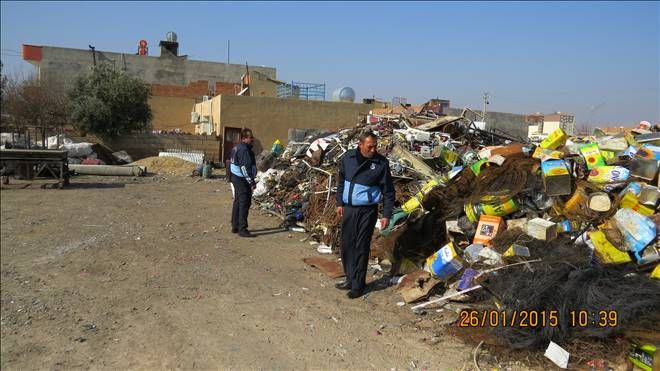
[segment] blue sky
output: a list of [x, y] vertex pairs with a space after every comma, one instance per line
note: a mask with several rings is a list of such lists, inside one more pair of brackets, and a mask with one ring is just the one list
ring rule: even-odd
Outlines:
[[15, 55], [23, 43], [86, 49], [89, 44], [106, 51], [135, 52], [140, 39], [148, 40], [152, 56], [158, 54], [158, 43], [168, 30], [178, 33], [181, 54], [188, 54], [191, 59], [227, 62], [227, 40], [231, 40], [231, 62], [276, 67], [278, 79], [290, 81], [326, 82], [328, 98], [335, 87], [352, 86], [360, 98], [374, 96], [388, 101], [394, 96], [405, 96], [412, 104], [436, 97], [450, 99], [452, 106], [481, 107], [482, 93], [488, 91], [491, 95], [489, 110], [521, 113], [562, 111], [576, 113], [578, 123], [598, 123], [635, 124], [642, 120], [660, 122], [660, 7], [658, 2], [467, 2], [463, 3], [441, 2], [163, 2], [1, 2], [1, 36], [2, 58], [6, 71], [13, 74], [31, 70], [31, 66]]

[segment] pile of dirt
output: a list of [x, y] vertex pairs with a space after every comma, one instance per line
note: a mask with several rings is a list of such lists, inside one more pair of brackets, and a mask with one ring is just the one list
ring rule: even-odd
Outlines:
[[148, 173], [153, 173], [163, 175], [190, 176], [197, 167], [195, 164], [175, 157], [148, 157], [130, 164], [132, 165], [145, 166]]

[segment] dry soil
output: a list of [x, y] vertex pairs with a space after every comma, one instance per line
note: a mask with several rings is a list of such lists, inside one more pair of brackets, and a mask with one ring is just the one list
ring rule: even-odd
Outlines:
[[[73, 177], [67, 190], [50, 189], [52, 181], [14, 182], [1, 190], [1, 369], [58, 369], [81, 368], [104, 369], [217, 369], [415, 369], [472, 370], [472, 344], [466, 344], [442, 331], [437, 317], [413, 315], [408, 307], [396, 306], [402, 300], [392, 287], [370, 292], [367, 296], [353, 301], [333, 287], [334, 281], [302, 262], [302, 258], [317, 255], [315, 247], [300, 241], [305, 235], [293, 232], [263, 234], [251, 240], [230, 233], [229, 216], [232, 199], [227, 183], [221, 180], [200, 181], [193, 178], [152, 176], [143, 178], [95, 177]], [[262, 230], [278, 226], [279, 220], [254, 210], [250, 214], [250, 229]]]

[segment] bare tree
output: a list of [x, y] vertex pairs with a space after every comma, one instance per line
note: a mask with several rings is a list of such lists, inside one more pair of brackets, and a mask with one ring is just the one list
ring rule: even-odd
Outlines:
[[584, 122], [580, 122], [582, 123], [576, 124], [575, 130], [575, 134], [582, 135], [589, 135], [591, 131], [591, 124]]
[[34, 75], [25, 79], [7, 78], [3, 83], [2, 108], [2, 124], [3, 130], [19, 133], [25, 133], [27, 129], [32, 129], [35, 135], [39, 135], [44, 147], [46, 136], [54, 132], [61, 132], [63, 128], [69, 121], [69, 106], [64, 87], [61, 83], [48, 81], [39, 81]]

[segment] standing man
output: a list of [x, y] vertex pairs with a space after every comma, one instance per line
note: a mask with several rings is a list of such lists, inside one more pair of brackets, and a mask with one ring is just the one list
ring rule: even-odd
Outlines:
[[252, 192], [255, 188], [256, 165], [255, 156], [252, 150], [253, 135], [251, 129], [245, 128], [241, 132], [241, 143], [233, 147], [231, 154], [230, 174], [231, 182], [234, 188], [234, 197], [231, 222], [232, 226], [232, 233], [237, 233], [242, 237], [256, 237], [248, 231], [248, 224], [247, 222], [249, 210], [251, 203]]
[[342, 160], [339, 173], [337, 187], [337, 212], [342, 218], [342, 244], [341, 248], [343, 268], [346, 276], [345, 280], [335, 285], [337, 289], [350, 290], [346, 295], [352, 299], [363, 295], [366, 284], [366, 276], [372, 236], [378, 216], [378, 205], [381, 199], [384, 199], [383, 217], [379, 220], [381, 229], [386, 228], [392, 215], [395, 198], [395, 192], [390, 174], [389, 161], [383, 156], [377, 153], [377, 137], [373, 132], [369, 131], [361, 134], [359, 138], [358, 148], [347, 151]]

